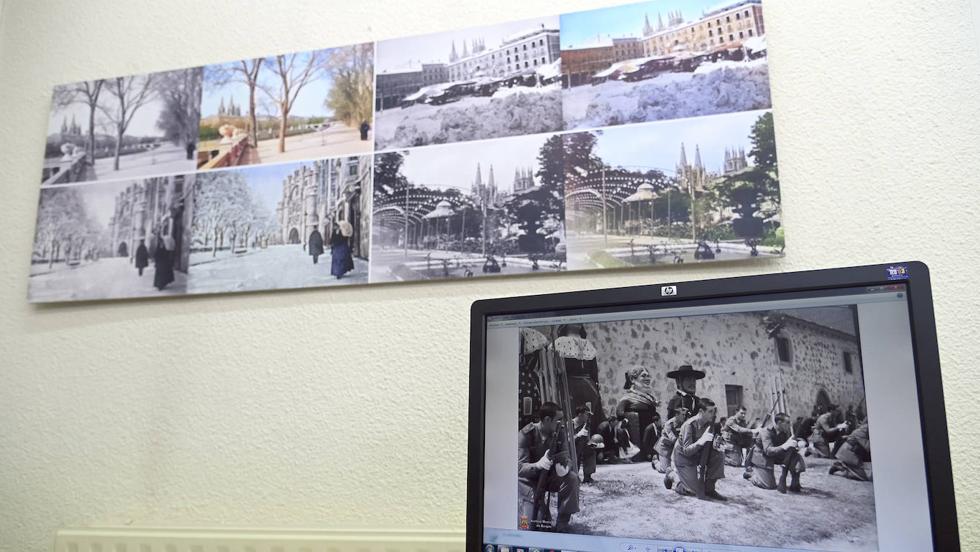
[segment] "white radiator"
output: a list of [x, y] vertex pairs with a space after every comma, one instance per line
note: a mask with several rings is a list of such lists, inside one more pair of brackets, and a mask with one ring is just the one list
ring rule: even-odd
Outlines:
[[465, 533], [453, 531], [394, 531], [381, 530], [365, 531], [214, 529], [87, 528], [83, 529], [64, 529], [57, 532], [55, 552], [463, 552], [465, 547]]

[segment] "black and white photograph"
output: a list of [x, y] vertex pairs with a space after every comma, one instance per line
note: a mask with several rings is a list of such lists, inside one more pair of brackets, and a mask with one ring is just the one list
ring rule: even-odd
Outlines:
[[561, 101], [561, 66], [558, 16], [554, 16], [449, 32], [381, 41], [377, 44], [376, 107], [375, 150], [382, 150], [557, 131], [563, 129]]
[[816, 307], [522, 328], [519, 339], [518, 526], [522, 529], [589, 535], [830, 551], [878, 551], [869, 427], [855, 307]]
[[434, 279], [565, 271], [565, 235], [564, 230], [562, 140], [559, 135], [536, 135], [377, 154], [375, 164], [371, 282]]
[[657, 0], [561, 15], [561, 59], [563, 79], [563, 109], [566, 128], [572, 130], [770, 108], [771, 104], [765, 27], [761, 0], [730, 0], [721, 4], [707, 0]]
[[209, 172], [198, 175], [193, 195], [194, 210], [191, 235], [189, 291], [193, 293], [215, 293], [313, 287], [367, 283], [370, 225], [369, 208], [372, 175], [370, 156], [352, 156], [341, 158]]
[[239, 60], [205, 67], [203, 92], [201, 104], [200, 149], [197, 164], [200, 170], [247, 165], [281, 163], [371, 152], [373, 146], [374, 50], [373, 42], [347, 46]]
[[617, 127], [600, 130], [566, 134], [566, 168], [565, 191], [569, 266], [571, 270], [652, 266], [778, 257], [785, 251], [773, 117], [771, 111], [754, 111]]
[[115, 180], [191, 172], [195, 169], [202, 82], [202, 68], [84, 81], [55, 87], [49, 119], [41, 186], [48, 186], [79, 182]]
[[53, 187], [41, 189], [29, 284], [29, 299], [34, 302], [89, 300], [176, 295], [186, 293], [188, 254], [186, 234], [190, 219], [188, 199], [195, 178], [190, 175]]

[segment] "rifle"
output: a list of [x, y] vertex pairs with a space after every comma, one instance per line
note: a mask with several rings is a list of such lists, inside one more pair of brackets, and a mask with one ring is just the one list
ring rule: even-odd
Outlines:
[[[532, 516], [532, 523], [538, 521], [543, 506], [547, 512], [547, 505], [544, 504], [544, 497], [546, 489], [548, 476], [551, 470], [541, 470], [535, 489]], [[563, 428], [562, 422], [558, 422], [554, 431], [550, 437], [546, 451], [546, 454], [550, 452], [549, 456], [555, 463], [557, 458], [559, 444], [558, 437]]]
[[697, 490], [697, 498], [701, 499], [705, 499], [706, 485], [706, 479], [707, 469], [713, 452], [715, 447], [715, 440], [719, 439], [720, 431], [720, 424], [713, 421], [707, 431], [711, 432], [714, 436], [711, 442], [704, 445], [700, 452], [698, 477], [700, 484]]

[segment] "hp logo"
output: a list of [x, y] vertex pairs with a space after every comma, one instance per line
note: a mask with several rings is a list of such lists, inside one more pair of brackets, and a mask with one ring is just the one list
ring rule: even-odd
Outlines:
[[661, 286], [661, 295], [666, 297], [667, 296], [677, 296], [677, 290], [676, 286]]

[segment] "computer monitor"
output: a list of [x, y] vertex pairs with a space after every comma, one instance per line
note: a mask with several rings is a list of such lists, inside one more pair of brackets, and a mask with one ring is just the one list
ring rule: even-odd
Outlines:
[[574, 552], [946, 551], [960, 550], [928, 268], [919, 262], [890, 264], [478, 301], [472, 306], [467, 525], [468, 552]]

